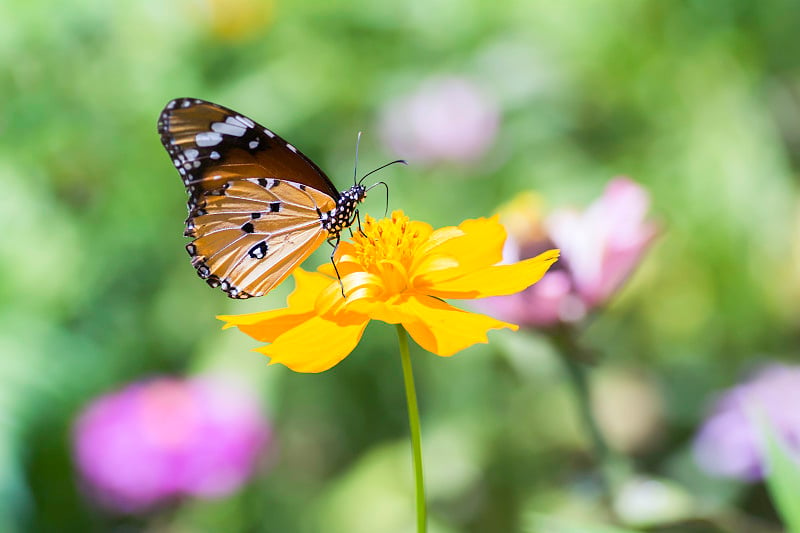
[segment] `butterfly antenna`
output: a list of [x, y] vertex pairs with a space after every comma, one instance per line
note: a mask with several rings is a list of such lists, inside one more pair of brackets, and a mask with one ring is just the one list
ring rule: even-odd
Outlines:
[[399, 164], [408, 165], [407, 161], [403, 160], [396, 160], [385, 164], [369, 172], [362, 177], [357, 183], [360, 184], [370, 175], [391, 165], [401, 163]]
[[360, 130], [357, 135], [357, 139], [355, 155], [354, 174], [354, 184], [358, 184], [357, 177], [357, 171], [358, 159], [360, 139], [361, 139], [362, 133]]
[[370, 186], [366, 189], [366, 193], [367, 192], [375, 187], [379, 185], [383, 185], [385, 187], [386, 191], [385, 205], [384, 218], [388, 212], [388, 203], [389, 189], [388, 185], [384, 182], [383, 181], [379, 181]]

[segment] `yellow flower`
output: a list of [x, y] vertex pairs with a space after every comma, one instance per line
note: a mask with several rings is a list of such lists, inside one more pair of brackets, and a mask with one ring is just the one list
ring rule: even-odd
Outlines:
[[203, 0], [199, 2], [195, 1], [187, 2], [185, 7], [189, 13], [193, 17], [209, 30], [212, 35], [220, 40], [232, 42], [241, 41], [264, 33], [273, 21], [275, 8], [273, 0]]
[[482, 315], [463, 311], [448, 304], [443, 299], [469, 299], [510, 294], [521, 291], [539, 280], [559, 255], [558, 250], [550, 250], [534, 258], [513, 264], [501, 265], [502, 249], [507, 234], [496, 218], [467, 220], [456, 227], [447, 227], [436, 230], [426, 223], [411, 220], [400, 211], [395, 211], [390, 218], [377, 221], [367, 215], [361, 232], [356, 232], [351, 242], [341, 242], [335, 257], [346, 299], [331, 264], [320, 267], [316, 273], [295, 270], [296, 287], [284, 309], [241, 315], [218, 316], [226, 323], [225, 328], [236, 327], [256, 339], [270, 344], [256, 350], [272, 358], [269, 364], [280, 363], [297, 372], [321, 372], [334, 366], [355, 348], [368, 322], [373, 319], [403, 326], [417, 343], [425, 349], [440, 356], [449, 356], [476, 343], [486, 343], [488, 330], [506, 328], [516, 330], [517, 326]]

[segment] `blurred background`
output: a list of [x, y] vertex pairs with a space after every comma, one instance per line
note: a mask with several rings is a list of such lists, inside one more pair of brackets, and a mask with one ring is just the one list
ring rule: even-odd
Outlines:
[[[632, 488], [633, 497], [616, 507], [634, 526], [651, 531], [750, 531], [779, 524], [762, 483], [714, 476], [693, 459], [694, 438], [718, 395], [769, 362], [797, 360], [800, 229], [797, 188], [800, 140], [800, 55], [790, 52], [796, 44], [800, 7], [797, 2], [603, 1], [568, 2], [416, 0], [406, 2], [241, 0], [101, 1], [6, 0], [0, 4], [0, 459], [0, 531], [413, 532], [413, 488], [402, 376], [393, 327], [374, 322], [353, 354], [327, 373], [298, 375], [250, 351], [259, 344], [236, 331], [221, 331], [215, 316], [283, 307], [291, 281], [260, 300], [232, 301], [198, 280], [183, 248], [186, 194], [156, 132], [157, 115], [170, 99], [190, 95], [234, 108], [282, 135], [325, 169], [341, 190], [350, 185], [356, 134], [362, 129], [360, 173], [399, 157], [410, 161], [379, 174], [390, 185], [389, 206], [439, 227], [490, 214], [524, 191], [536, 191], [543, 210], [590, 206], [614, 176], [627, 175], [645, 189], [659, 233], [628, 283], [580, 328], [579, 342], [597, 356], [592, 374], [594, 407], [608, 440], [655, 493]], [[597, 470], [550, 335], [532, 326], [517, 333], [493, 332], [490, 342], [445, 359], [413, 349], [421, 414], [432, 532], [578, 531], [562, 524], [616, 522], [597, 492]], [[177, 454], [186, 453], [184, 425], [213, 413], [217, 421], [236, 411], [235, 420], [208, 435], [243, 435], [216, 452], [227, 466], [219, 484], [175, 487], [164, 497], [147, 491], [147, 481], [117, 480], [122, 470], [143, 473], [157, 461], [135, 443], [142, 431]], [[233, 384], [242, 397], [196, 394], [198, 375]], [[385, 201], [375, 193], [361, 211], [381, 217]], [[118, 407], [139, 393], [148, 409]], [[327, 261], [328, 250], [321, 250], [305, 268]]]

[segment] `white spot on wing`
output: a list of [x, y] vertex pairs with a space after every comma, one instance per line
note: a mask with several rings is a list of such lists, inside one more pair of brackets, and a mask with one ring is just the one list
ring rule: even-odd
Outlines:
[[214, 132], [204, 132], [196, 134], [195, 139], [196, 144], [201, 147], [205, 147], [214, 146], [218, 144], [222, 141], [222, 137], [220, 133]]
[[255, 126], [254, 122], [248, 118], [238, 115], [235, 117], [238, 121], [246, 126], [251, 128]]
[[250, 141], [248, 145], [250, 149], [254, 149], [259, 145], [259, 141], [257, 140], [252, 140], [254, 141]]
[[286, 146], [289, 150], [295, 153], [297, 153], [297, 149], [291, 144], [287, 143]]
[[210, 158], [216, 160], [220, 159], [220, 155], [219, 152], [215, 151], [212, 151], [210, 154]]
[[276, 136], [273, 132], [268, 129], [265, 128], [264, 131], [265, 134], [271, 138], [273, 138]]
[[246, 128], [236, 123], [237, 121], [230, 116], [225, 123], [219, 122], [213, 123], [211, 127], [213, 131], [223, 134], [239, 137], [243, 136], [246, 130]]
[[199, 151], [195, 149], [189, 149], [185, 151], [185, 155], [188, 161], [193, 161], [198, 157], [199, 153]]

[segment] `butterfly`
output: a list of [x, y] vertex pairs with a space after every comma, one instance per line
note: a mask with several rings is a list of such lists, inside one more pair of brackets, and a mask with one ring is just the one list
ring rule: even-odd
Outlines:
[[282, 281], [325, 241], [337, 246], [342, 231], [352, 225], [358, 216], [357, 206], [364, 200], [369, 189], [362, 184], [363, 178], [341, 194], [322, 170], [299, 150], [279, 136], [244, 115], [220, 105], [193, 98], [179, 98], [167, 103], [158, 120], [158, 129], [161, 139], [189, 194], [188, 209], [184, 235], [194, 239], [186, 247], [196, 272], [211, 286], [221, 288], [229, 297], [240, 299], [265, 295]]

